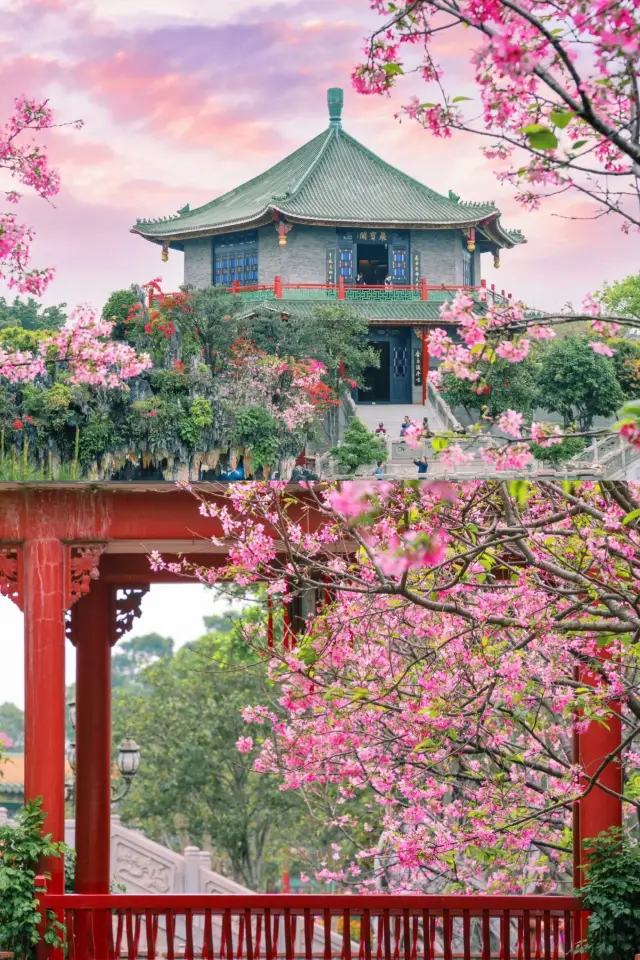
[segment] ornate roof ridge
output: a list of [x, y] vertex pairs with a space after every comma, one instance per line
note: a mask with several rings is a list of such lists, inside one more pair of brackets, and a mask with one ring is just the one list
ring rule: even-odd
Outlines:
[[271, 200], [275, 201], [284, 200], [292, 200], [302, 188], [305, 182], [313, 172], [323, 157], [333, 136], [340, 134], [340, 127], [333, 126], [328, 128], [325, 140], [317, 154], [292, 189], [288, 191], [283, 195], [272, 194]]

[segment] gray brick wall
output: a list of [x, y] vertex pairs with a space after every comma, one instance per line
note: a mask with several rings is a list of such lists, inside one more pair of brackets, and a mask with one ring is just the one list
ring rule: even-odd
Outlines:
[[281, 275], [283, 283], [326, 283], [326, 249], [336, 245], [336, 232], [334, 228], [316, 227], [308, 227], [296, 224], [288, 234], [286, 247], [280, 247], [274, 226], [263, 227], [258, 234], [259, 284], [272, 284], [275, 275]]
[[[259, 284], [272, 284], [275, 276], [280, 275], [284, 283], [326, 283], [326, 250], [336, 246], [336, 230], [330, 227], [310, 227], [295, 225], [288, 235], [286, 247], [280, 247], [275, 229], [271, 225], [258, 230]], [[411, 252], [420, 251], [422, 276], [427, 278], [430, 284], [462, 284], [462, 252], [464, 248], [464, 236], [458, 230], [425, 230], [411, 232]], [[212, 238], [185, 240], [184, 263], [184, 282], [202, 287], [212, 284]], [[474, 256], [477, 284], [480, 279], [480, 254], [476, 251]]]
[[419, 250], [421, 259], [421, 272], [431, 285], [442, 284], [450, 285], [461, 283], [462, 271], [462, 236], [458, 231], [448, 230], [425, 230], [411, 232], [411, 250], [412, 254]]
[[210, 286], [212, 282], [212, 267], [213, 245], [212, 238], [207, 238], [185, 241], [184, 248], [184, 282], [199, 288]]

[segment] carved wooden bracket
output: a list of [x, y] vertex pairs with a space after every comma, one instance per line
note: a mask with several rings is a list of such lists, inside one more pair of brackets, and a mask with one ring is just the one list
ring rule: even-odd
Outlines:
[[23, 598], [22, 587], [23, 583], [22, 572], [22, 547], [17, 544], [0, 544], [0, 595], [6, 596], [14, 602], [19, 609], [23, 610]]
[[118, 588], [116, 592], [115, 605], [115, 620], [112, 644], [114, 644], [132, 629], [134, 620], [141, 616], [141, 600], [149, 590], [149, 585]]
[[105, 544], [84, 544], [80, 545], [72, 544], [67, 547], [67, 585], [65, 606], [68, 610], [76, 601], [89, 592], [92, 581], [98, 579], [99, 575], [98, 567], [101, 556], [105, 548]]

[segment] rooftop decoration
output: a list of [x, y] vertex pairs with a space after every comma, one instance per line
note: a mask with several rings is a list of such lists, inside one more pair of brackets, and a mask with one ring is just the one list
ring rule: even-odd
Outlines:
[[152, 220], [137, 220], [131, 231], [168, 248], [183, 249], [185, 240], [266, 225], [275, 220], [289, 224], [356, 226], [364, 223], [380, 229], [422, 228], [477, 229], [480, 238], [497, 247], [510, 248], [525, 241], [520, 231], [507, 231], [500, 223], [500, 212], [493, 202], [463, 202], [451, 190], [448, 197], [441, 195], [384, 161], [343, 130], [342, 124], [343, 90], [331, 87], [327, 95], [329, 127], [268, 170], [205, 205], [192, 209], [187, 204], [175, 216]]

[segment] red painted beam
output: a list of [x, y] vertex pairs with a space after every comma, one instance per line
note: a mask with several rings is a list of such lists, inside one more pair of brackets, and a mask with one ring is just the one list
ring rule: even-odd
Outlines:
[[[163, 488], [136, 490], [125, 485], [93, 486], [88, 484], [74, 487], [26, 487], [0, 490], [0, 526], [3, 541], [21, 541], [27, 539], [59, 539], [69, 542], [127, 540], [143, 543], [149, 540], [178, 540], [221, 537], [223, 533], [221, 525], [215, 518], [203, 517], [199, 512], [199, 504], [193, 495], [170, 484]], [[317, 528], [321, 519], [310, 504], [310, 509], [296, 507], [290, 515], [309, 532]], [[230, 507], [229, 501], [213, 491], [206, 493], [207, 499]]]
[[[25, 797], [28, 801], [42, 797], [42, 808], [46, 814], [44, 831], [51, 834], [54, 841], [63, 841], [65, 813], [64, 790], [65, 766], [65, 701], [64, 546], [58, 539], [41, 539], [24, 542], [25, 707]], [[51, 874], [50, 889], [56, 893], [64, 893], [64, 866], [62, 858], [50, 858], [40, 869]]]

